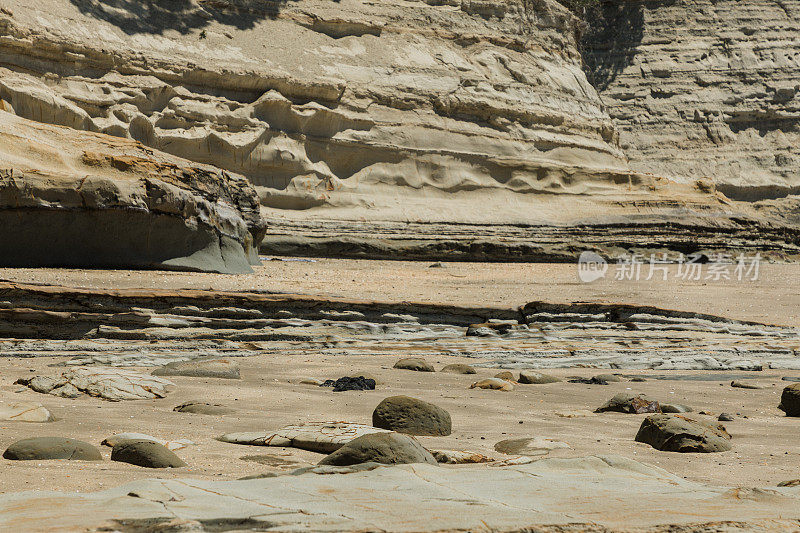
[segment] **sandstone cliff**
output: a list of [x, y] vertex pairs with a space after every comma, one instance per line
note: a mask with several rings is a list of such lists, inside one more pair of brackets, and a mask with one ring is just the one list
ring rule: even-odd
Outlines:
[[147, 149], [135, 141], [37, 123], [0, 111], [0, 260], [1, 266], [52, 266], [148, 268], [195, 270], [229, 273], [251, 272], [250, 264], [259, 262], [255, 246], [263, 237], [265, 227], [258, 210], [258, 199], [246, 179], [209, 166], [196, 164]]
[[800, 194], [800, 0], [651, 0], [602, 2], [602, 7], [591, 15], [584, 55], [590, 79], [597, 87], [620, 136], [620, 146], [635, 170], [681, 179], [712, 177], [718, 189], [733, 199], [758, 200]]
[[[10, 0], [0, 18], [0, 97], [16, 114], [30, 119], [137, 140], [150, 147], [243, 175], [254, 184], [272, 229], [263, 249], [268, 252], [319, 253], [396, 257], [399, 252], [419, 257], [447, 255], [467, 259], [568, 259], [585, 246], [608, 252], [636, 249], [709, 250], [729, 247], [733, 234], [744, 248], [764, 248], [783, 256], [798, 253], [798, 231], [784, 221], [782, 205], [760, 210], [717, 193], [715, 173], [677, 169], [680, 157], [663, 137], [650, 140], [675, 167], [643, 164], [632, 148], [633, 132], [621, 121], [619, 109], [606, 110], [607, 87], [601, 97], [587, 78], [578, 44], [582, 24], [555, 0], [446, 0], [371, 2], [361, 0], [221, 1], [48, 0], [40, 5]], [[665, 122], [662, 132], [654, 118], [653, 131], [668, 136], [673, 124]]]

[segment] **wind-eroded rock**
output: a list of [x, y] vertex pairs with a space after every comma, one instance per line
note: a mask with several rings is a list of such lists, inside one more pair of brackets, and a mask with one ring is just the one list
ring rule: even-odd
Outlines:
[[70, 370], [56, 376], [39, 376], [18, 379], [16, 383], [25, 385], [37, 392], [66, 397], [77, 397], [84, 394], [114, 401], [162, 398], [169, 392], [174, 389], [174, 383], [165, 379], [125, 369], [111, 369], [95, 367], [82, 367]]
[[197, 164], [148, 149], [135, 141], [40, 124], [0, 111], [0, 228], [0, 266], [112, 267], [193, 270], [233, 273], [249, 272], [258, 259], [255, 247], [263, 236], [265, 227], [258, 210], [258, 202], [254, 191], [244, 178], [210, 166]]

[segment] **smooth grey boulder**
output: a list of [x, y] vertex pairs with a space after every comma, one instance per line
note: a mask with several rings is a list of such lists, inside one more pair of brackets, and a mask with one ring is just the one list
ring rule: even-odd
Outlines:
[[800, 383], [789, 385], [783, 389], [779, 408], [786, 413], [787, 416], [794, 417], [800, 417]]
[[534, 371], [520, 371], [519, 376], [518, 383], [523, 384], [548, 384], [562, 381], [561, 379], [554, 376]]
[[614, 396], [600, 407], [595, 410], [596, 413], [607, 412], [617, 412], [630, 414], [653, 413], [657, 413], [661, 412], [660, 406], [658, 401], [652, 400], [643, 395], [635, 395], [627, 393], [621, 393]]
[[438, 464], [435, 458], [413, 438], [399, 433], [379, 433], [361, 436], [346, 444], [320, 461], [319, 465], [346, 466], [370, 462], [385, 464], [396, 464], [417, 463]]
[[177, 468], [187, 466], [176, 454], [160, 443], [148, 440], [126, 440], [119, 443], [112, 448], [111, 460], [149, 468]]
[[240, 379], [240, 371], [238, 365], [233, 361], [226, 359], [194, 359], [196, 360], [173, 362], [169, 363], [164, 366], [153, 371], [151, 375], [158, 376], [176, 376], [197, 377], [230, 379]]
[[394, 368], [401, 369], [424, 372], [436, 372], [433, 366], [422, 358], [414, 357], [409, 358], [402, 358], [395, 363]]
[[178, 412], [211, 415], [223, 415], [235, 412], [235, 410], [231, 408], [222, 405], [200, 401], [189, 401], [175, 407], [173, 411]]
[[453, 364], [449, 364], [442, 368], [440, 372], [448, 373], [461, 374], [476, 374], [476, 370], [471, 366], [467, 364], [457, 363]]
[[730, 442], [731, 437], [722, 425], [697, 421], [679, 415], [667, 414], [657, 414], [646, 417], [643, 421], [635, 438], [636, 441], [648, 444], [661, 451], [679, 452], [684, 453], [690, 452], [705, 453], [729, 451], [732, 447]]
[[440, 407], [422, 400], [401, 395], [387, 398], [380, 402], [373, 412], [372, 421], [374, 427], [415, 435], [444, 436], [451, 434], [452, 427], [450, 414]]
[[96, 447], [88, 443], [75, 439], [59, 437], [40, 437], [20, 440], [10, 445], [3, 454], [3, 458], [11, 460], [40, 460], [61, 459], [91, 461], [102, 461], [102, 455]]

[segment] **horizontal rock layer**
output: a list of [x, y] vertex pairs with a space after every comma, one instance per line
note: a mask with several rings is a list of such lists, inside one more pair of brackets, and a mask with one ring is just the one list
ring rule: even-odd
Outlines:
[[245, 179], [206, 165], [199, 165], [148, 149], [135, 141], [37, 123], [0, 110], [0, 266], [76, 266], [179, 269], [221, 272], [248, 272], [258, 259], [254, 246], [263, 236], [265, 229], [254, 190]]
[[605, 2], [590, 18], [584, 56], [591, 80], [598, 89], [619, 134], [620, 145], [635, 170], [680, 178], [712, 177], [720, 191], [733, 198], [749, 201], [800, 194], [800, 2], [796, 0], [650, 0]]

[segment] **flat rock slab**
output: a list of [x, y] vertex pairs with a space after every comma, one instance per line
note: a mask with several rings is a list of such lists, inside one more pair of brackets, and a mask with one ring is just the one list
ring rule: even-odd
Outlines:
[[320, 453], [331, 453], [347, 443], [361, 436], [376, 433], [386, 433], [390, 431], [367, 425], [344, 422], [310, 422], [308, 423], [286, 426], [274, 432], [242, 432], [225, 434], [216, 439], [225, 442], [239, 444], [265, 446], [292, 447]]
[[17, 383], [23, 384], [38, 392], [67, 397], [77, 397], [84, 394], [113, 401], [164, 398], [175, 387], [174, 383], [165, 379], [130, 370], [114, 368], [82, 367], [64, 372], [57, 376], [39, 376], [17, 380]]
[[0, 403], [0, 420], [9, 421], [40, 422], [50, 422], [55, 419], [50, 412], [41, 404], [37, 402], [11, 402], [7, 403]]
[[160, 368], [156, 369], [152, 372], [152, 376], [179, 376], [230, 379], [240, 379], [240, 370], [238, 364], [228, 359], [213, 359], [211, 360], [196, 360], [172, 362]]
[[79, 440], [60, 437], [40, 437], [20, 440], [10, 445], [3, 454], [3, 458], [11, 460], [46, 460], [59, 459], [93, 461], [102, 461], [102, 456], [99, 450], [90, 444]]
[[499, 442], [495, 444], [494, 449], [499, 452], [509, 455], [516, 455], [531, 456], [546, 455], [550, 450], [557, 449], [570, 449], [569, 445], [561, 441], [540, 437], [532, 437], [528, 438], [508, 439]]
[[463, 464], [486, 463], [493, 462], [494, 459], [485, 455], [476, 452], [472, 452], [453, 450], [429, 450], [438, 463], [449, 464]]
[[177, 516], [211, 530], [215, 523], [236, 523], [236, 529], [282, 531], [388, 531], [395, 532], [461, 530], [506, 530], [548, 525], [553, 530], [570, 523], [570, 530], [579, 530], [581, 523], [594, 529], [651, 529], [670, 524], [692, 525], [717, 522], [744, 524], [743, 530], [796, 531], [800, 510], [800, 487], [773, 488], [717, 487], [689, 482], [662, 469], [617, 456], [564, 459], [544, 459], [524, 465], [488, 468], [484, 465], [466, 465], [452, 468], [423, 464], [373, 468], [345, 473], [286, 475], [245, 481], [143, 480], [95, 493], [26, 492], [0, 495], [0, 530], [15, 531], [24, 523], [26, 531], [79, 530], [103, 527], [122, 530], [122, 519], [127, 527], [166, 524]]

